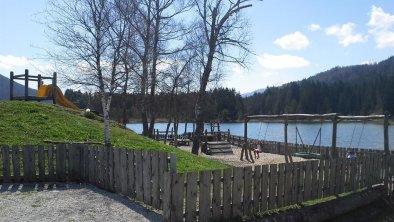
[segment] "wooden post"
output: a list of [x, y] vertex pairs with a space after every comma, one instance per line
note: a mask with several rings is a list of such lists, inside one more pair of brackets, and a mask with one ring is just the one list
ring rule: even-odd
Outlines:
[[13, 100], [13, 91], [14, 83], [13, 85], [14, 81], [13, 79], [14, 77], [14, 73], [12, 70], [10, 73], [10, 100]]
[[286, 163], [289, 163], [289, 159], [288, 144], [288, 121], [289, 120], [285, 119], [284, 124], [284, 151], [285, 159]]
[[335, 115], [332, 121], [333, 121], [333, 129], [332, 140], [332, 144], [330, 156], [332, 158], [336, 158], [337, 156], [336, 140], [337, 138], [337, 124], [338, 118], [337, 120], [338, 116], [336, 115]]
[[55, 72], [53, 73], [52, 86], [52, 92], [53, 104], [56, 104], [56, 97], [57, 81], [57, 73]]
[[38, 74], [38, 82], [37, 86], [38, 84], [37, 90], [40, 88], [42, 79], [41, 76], [41, 74]]
[[384, 151], [386, 155], [389, 155], [390, 154], [389, 145], [388, 127], [389, 125], [389, 116], [388, 112], [385, 112], [384, 119]]
[[244, 121], [244, 145], [242, 146], [241, 157], [240, 159], [243, 160], [243, 157], [245, 153], [245, 157], [248, 161], [249, 160], [247, 150], [246, 151], [247, 147], [247, 134], [248, 136], [247, 128], [248, 118], [246, 117]]
[[28, 99], [28, 88], [29, 90], [28, 84], [29, 82], [28, 71], [29, 73], [28, 69], [25, 69], [25, 90], [24, 94], [26, 102]]
[[230, 129], [228, 129], [227, 137], [227, 141], [230, 142]]

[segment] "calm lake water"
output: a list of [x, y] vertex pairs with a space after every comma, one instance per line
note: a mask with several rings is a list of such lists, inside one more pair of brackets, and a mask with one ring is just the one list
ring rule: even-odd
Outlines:
[[[340, 147], [363, 148], [369, 148], [383, 150], [383, 125], [371, 123], [353, 122], [345, 123], [339, 123], [337, 129], [337, 146]], [[289, 123], [288, 128], [288, 139], [289, 143], [295, 143], [296, 139], [296, 126], [298, 129], [304, 144], [313, 144], [321, 126], [321, 146], [330, 146], [332, 138], [332, 123]], [[284, 125], [281, 123], [268, 123], [248, 122], [248, 137], [250, 138], [284, 142]], [[223, 123], [219, 126], [221, 131], [226, 131], [229, 129], [231, 134], [234, 135], [243, 136], [244, 132], [244, 123]], [[389, 126], [389, 144], [390, 150], [394, 150], [394, 126]], [[138, 133], [142, 133], [142, 123], [133, 123], [131, 124], [127, 124], [127, 127]], [[156, 123], [154, 127], [160, 131], [164, 131], [167, 125], [166, 123]], [[184, 133], [185, 123], [179, 123], [179, 133]], [[187, 132], [193, 132], [193, 124], [189, 123], [187, 125]], [[206, 124], [205, 128], [210, 132], [210, 126]], [[320, 137], [318, 137], [315, 145], [319, 145]], [[300, 143], [300, 138], [298, 137], [298, 143]]]

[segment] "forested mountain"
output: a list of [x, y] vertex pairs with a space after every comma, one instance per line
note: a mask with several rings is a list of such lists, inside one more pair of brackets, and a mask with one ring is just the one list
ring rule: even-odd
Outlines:
[[365, 115], [373, 113], [382, 113], [386, 111], [394, 114], [394, 56], [382, 62], [370, 65], [362, 65], [343, 67], [337, 67], [304, 80], [286, 84], [280, 87], [275, 87], [269, 88], [263, 93], [254, 95], [245, 99], [247, 114], [271, 114], [294, 113], [326, 113], [335, 112], [348, 115], [353, 114], [358, 114]]
[[386, 60], [382, 61], [378, 63], [370, 64], [357, 65], [344, 67], [336, 67], [327, 71], [322, 72], [315, 75], [307, 79], [309, 80], [316, 81], [327, 83], [342, 82], [346, 83], [349, 82], [356, 82], [372, 80], [380, 76], [394, 76], [394, 56]]
[[[204, 111], [204, 120], [208, 122], [217, 120], [225, 122], [243, 119], [244, 113], [244, 109], [243, 100], [240, 94], [233, 89], [223, 88], [219, 88], [206, 93], [207, 100], [203, 107]], [[194, 91], [191, 93], [181, 93], [175, 96], [175, 100], [171, 105], [171, 95], [166, 93], [158, 94], [155, 104], [155, 107], [158, 111], [155, 118], [161, 119], [165, 119], [177, 117], [181, 121], [193, 121], [194, 113], [194, 106], [197, 95]], [[119, 94], [114, 94], [111, 105], [111, 118], [120, 122], [124, 122], [124, 119], [139, 119], [141, 116], [140, 103], [142, 99], [141, 95], [137, 94], [128, 94], [125, 99]], [[74, 91], [69, 89], [64, 92], [66, 97], [77, 104], [81, 108], [87, 108], [102, 113], [101, 103], [97, 94], [82, 93], [81, 91]], [[124, 109], [124, 104], [126, 105]]]
[[[9, 100], [10, 96], [9, 97], [10, 88], [9, 86], [10, 82], [9, 78], [6, 77], [2, 75], [0, 75], [0, 100]], [[24, 94], [24, 85], [22, 85], [16, 82], [14, 82], [14, 95], [17, 96], [23, 96]], [[35, 95], [37, 91], [34, 89], [29, 88], [29, 95]]]

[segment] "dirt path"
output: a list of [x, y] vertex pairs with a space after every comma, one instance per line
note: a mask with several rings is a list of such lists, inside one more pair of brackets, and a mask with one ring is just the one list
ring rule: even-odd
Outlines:
[[110, 193], [90, 185], [82, 185], [74, 183], [57, 183], [52, 185], [44, 184], [0, 184], [0, 221], [38, 221], [42, 222], [53, 221], [162, 221], [161, 215], [151, 211], [126, 198], [113, 193]]

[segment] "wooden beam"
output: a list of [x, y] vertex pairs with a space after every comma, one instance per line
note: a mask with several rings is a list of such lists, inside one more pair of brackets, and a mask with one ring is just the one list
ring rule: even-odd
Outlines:
[[290, 120], [302, 120], [300, 119], [314, 120], [331, 119], [338, 114], [334, 113], [330, 113], [328, 114], [292, 114], [272, 115], [257, 115], [247, 116], [246, 118], [250, 120], [283, 120], [281, 121]]
[[12, 70], [10, 73], [10, 100], [13, 100], [13, 93], [14, 89], [13, 91], [14, 85], [14, 73]]
[[56, 98], [57, 82], [57, 73], [55, 72], [53, 73], [52, 86], [52, 94], [53, 104], [56, 104]]
[[28, 85], [29, 81], [28, 76], [28, 69], [25, 69], [25, 90], [24, 94], [26, 102], [28, 99], [28, 89], [29, 89]]
[[339, 116], [336, 118], [340, 121], [345, 120], [353, 120], [351, 121], [358, 120], [367, 120], [384, 119], [385, 117], [385, 115], [371, 115], [367, 116]]
[[288, 158], [289, 154], [288, 149], [288, 123], [287, 119], [285, 119], [284, 126], [284, 151], [285, 159], [286, 163], [289, 163], [289, 159]]
[[335, 116], [332, 121], [333, 123], [333, 128], [332, 139], [332, 143], [330, 157], [334, 159], [335, 158], [337, 157], [336, 138], [337, 140], [337, 125], [338, 119], [337, 121], [337, 116]]
[[389, 114], [386, 112], [384, 116], [384, 151], [386, 155], [389, 155], [390, 154], [389, 145], [388, 127], [389, 125]]

